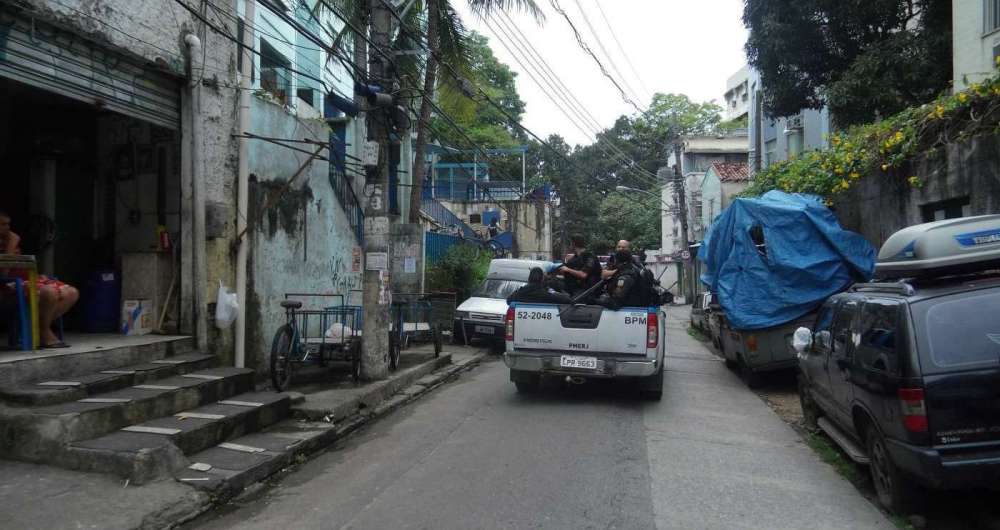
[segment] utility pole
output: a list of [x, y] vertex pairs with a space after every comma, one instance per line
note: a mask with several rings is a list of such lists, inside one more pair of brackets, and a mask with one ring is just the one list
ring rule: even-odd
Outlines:
[[[366, 380], [384, 379], [388, 373], [388, 363], [391, 297], [390, 265], [390, 231], [388, 214], [389, 114], [381, 105], [370, 104], [367, 113], [367, 141], [365, 149], [366, 182], [364, 188], [365, 212], [364, 237], [363, 305], [364, 311], [362, 350], [362, 378]], [[370, 32], [371, 49], [368, 54], [368, 89], [384, 94], [391, 92], [393, 83], [387, 58], [390, 53], [391, 13], [386, 1], [369, 0]], [[376, 97], [368, 99], [372, 104]]]
[[[685, 181], [682, 170], [682, 147], [681, 145], [682, 139], [678, 138], [674, 145], [675, 162], [674, 171], [674, 189], [678, 196], [678, 204], [680, 212], [682, 248], [682, 252], [689, 252], [690, 247], [688, 237], [688, 214], [686, 196]], [[688, 260], [682, 260], [681, 275], [681, 282], [682, 292], [686, 300], [690, 300], [693, 296], [693, 292], [691, 288], [693, 284], [688, 273]]]

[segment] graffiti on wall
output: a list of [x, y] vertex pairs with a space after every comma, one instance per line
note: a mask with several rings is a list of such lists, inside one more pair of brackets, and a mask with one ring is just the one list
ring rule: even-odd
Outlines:
[[333, 292], [341, 294], [348, 295], [351, 290], [356, 290], [361, 288], [361, 274], [352, 271], [352, 260], [344, 256], [335, 256], [330, 258], [331, 284], [332, 282]]

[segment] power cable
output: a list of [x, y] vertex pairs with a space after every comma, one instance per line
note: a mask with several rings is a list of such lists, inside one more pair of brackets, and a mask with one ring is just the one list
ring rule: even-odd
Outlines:
[[613, 58], [605, 46], [594, 26], [587, 15], [580, 0], [574, 0], [586, 25], [590, 30], [599, 48], [604, 55], [615, 74], [621, 79], [622, 83], [632, 97], [636, 99], [643, 99], [637, 95], [637, 92], [631, 87], [626, 78], [621, 72], [617, 66]]
[[[498, 25], [507, 28], [502, 37], [486, 20], [487, 25], [520, 65], [527, 70], [525, 66], [520, 60], [517, 53], [513, 52], [505, 41], [504, 37], [512, 40], [520, 53], [526, 57], [534, 57], [541, 76], [548, 79], [547, 83], [552, 92], [560, 96], [581, 120], [586, 122], [585, 114], [593, 122], [589, 128], [591, 132], [584, 131], [577, 125], [578, 129], [586, 135], [593, 135], [596, 141], [594, 145], [612, 159], [622, 164], [628, 169], [638, 172], [649, 181], [656, 182], [656, 176], [640, 166], [610, 139], [606, 138], [607, 148], [598, 136], [603, 129], [593, 116], [565, 84], [532, 45], [509, 17], [504, 14], [506, 21], [497, 18]], [[562, 113], [576, 125], [575, 121], [558, 104], [529, 70], [528, 74]], [[510, 35], [514, 33], [519, 34], [523, 41]]]
[[625, 91], [614, 77], [610, 75], [604, 65], [583, 39], [580, 33], [566, 12], [560, 6], [557, 0], [549, 0], [552, 6], [566, 21], [572, 30], [579, 45], [597, 64], [602, 73], [619, 91], [623, 100], [634, 108], [638, 113], [643, 114], [643, 110], [627, 95]]
[[645, 84], [638, 71], [630, 59], [616, 33], [606, 13], [601, 5], [601, 0], [593, 0], [598, 9], [610, 33], [620, 52], [638, 83], [640, 88], [651, 97], [652, 93]]

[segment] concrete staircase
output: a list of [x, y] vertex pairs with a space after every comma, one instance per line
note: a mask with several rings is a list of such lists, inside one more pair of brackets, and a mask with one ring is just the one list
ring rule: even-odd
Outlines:
[[288, 417], [291, 404], [291, 395], [271, 392], [254, 392], [254, 372], [249, 369], [218, 367], [214, 356], [190, 352], [163, 357], [158, 350], [150, 350], [151, 357], [138, 362], [79, 374], [61, 372], [58, 379], [46, 378], [15, 382], [0, 389], [0, 457], [81, 470], [113, 473], [128, 479], [133, 484], [141, 484], [163, 477], [174, 476], [206, 458], [192, 459], [193, 455], [212, 452], [242, 456], [265, 452], [264, 448], [237, 442]]

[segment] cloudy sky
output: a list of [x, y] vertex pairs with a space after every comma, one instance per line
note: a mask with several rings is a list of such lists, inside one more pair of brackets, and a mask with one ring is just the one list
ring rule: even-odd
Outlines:
[[[698, 101], [715, 100], [721, 104], [727, 78], [745, 64], [744, 44], [747, 36], [741, 20], [743, 0], [558, 0], [558, 4], [567, 14], [587, 44], [601, 60], [607, 70], [641, 108], [647, 107], [652, 92], [683, 93]], [[583, 51], [565, 19], [552, 8], [551, 0], [536, 0], [546, 14], [544, 25], [539, 27], [528, 15], [512, 13], [509, 21], [501, 17], [484, 21], [476, 19], [466, 8], [466, 1], [455, 1], [468, 27], [489, 37], [492, 49], [499, 59], [518, 73], [518, 91], [527, 104], [524, 125], [544, 138], [551, 133], [561, 134], [571, 144], [593, 143], [593, 127], [610, 127], [618, 116], [635, 112], [611, 82], [603, 75], [594, 60]], [[537, 59], [528, 60], [523, 55], [528, 47], [540, 55], [583, 108], [574, 118], [577, 124], [565, 117], [547, 95], [530, 77], [528, 70], [544, 85], [546, 77], [534, 70]], [[518, 58], [506, 49], [500, 40], [506, 40]], [[562, 99], [556, 99], [561, 107], [570, 107]], [[604, 50], [612, 56], [610, 61], [605, 58]], [[520, 39], [525, 38], [515, 45], [512, 39]]]

